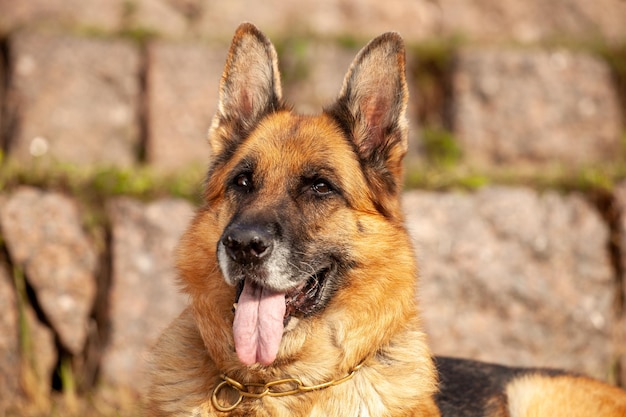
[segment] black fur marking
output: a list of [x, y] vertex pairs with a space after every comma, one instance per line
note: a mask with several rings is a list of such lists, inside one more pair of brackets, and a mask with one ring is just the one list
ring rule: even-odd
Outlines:
[[469, 360], [444, 357], [436, 357], [435, 359], [440, 381], [440, 390], [435, 399], [443, 417], [482, 417], [487, 415], [495, 409], [506, 409], [508, 404], [505, 389], [508, 383], [519, 376], [531, 374], [539, 374], [551, 377], [569, 374], [563, 371], [541, 368], [515, 368]]

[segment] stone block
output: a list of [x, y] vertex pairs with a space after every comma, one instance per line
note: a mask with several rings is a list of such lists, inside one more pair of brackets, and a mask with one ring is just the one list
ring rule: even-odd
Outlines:
[[169, 199], [146, 203], [123, 197], [109, 202], [107, 209], [110, 217], [112, 230], [112, 255], [113, 263], [111, 291], [109, 295], [111, 335], [101, 363], [101, 374], [106, 384], [121, 387], [128, 387], [138, 392], [145, 389], [146, 375], [145, 360], [151, 346], [163, 330], [182, 310], [186, 303], [186, 297], [179, 293], [175, 278], [173, 251], [180, 237], [193, 215], [193, 210], [188, 201]]
[[432, 347], [437, 354], [466, 357], [513, 365], [558, 367], [587, 373], [595, 377], [606, 378], [612, 361], [611, 331], [615, 324], [614, 309], [615, 292], [613, 274], [607, 246], [609, 232], [599, 215], [585, 199], [575, 193], [565, 196], [552, 192], [540, 193], [524, 188], [489, 187], [474, 193], [440, 193], [415, 191], [406, 194], [404, 200], [408, 226], [414, 238], [421, 270], [418, 296], [426, 328]]
[[175, 170], [191, 164], [208, 165], [209, 149], [207, 138], [209, 128], [218, 103], [219, 84], [227, 53], [226, 47], [217, 47], [199, 43], [186, 43], [159, 41], [149, 46], [148, 95], [148, 120], [150, 128], [147, 152], [147, 159], [152, 165], [160, 170]]
[[460, 51], [457, 57], [452, 80], [453, 97], [451, 123], [466, 160], [473, 165], [497, 165], [510, 167], [547, 166], [554, 164], [576, 167], [605, 163], [620, 156], [622, 147], [621, 140], [622, 128], [619, 102], [608, 66], [602, 61], [589, 55], [562, 50], [542, 51], [468, 48]]
[[11, 39], [13, 74], [10, 96], [16, 104], [17, 132], [10, 145], [10, 155], [23, 163], [30, 163], [34, 160], [67, 162], [80, 165], [101, 165], [128, 166], [134, 163], [138, 147], [139, 54], [133, 44], [122, 40], [87, 38], [64, 36], [51, 36], [23, 33]]
[[12, 0], [0, 0], [0, 34], [10, 33], [22, 28], [44, 27], [57, 29], [68, 28], [87, 27], [105, 31], [114, 31], [119, 29], [124, 12], [122, 0], [86, 0], [33, 0], [16, 2]]
[[41, 309], [58, 335], [61, 342], [72, 354], [80, 354], [85, 346], [90, 317], [96, 295], [96, 281], [97, 255], [93, 244], [82, 227], [80, 212], [75, 201], [59, 193], [42, 191], [24, 186], [12, 193], [0, 206], [0, 226], [12, 263], [22, 269], [34, 292]]

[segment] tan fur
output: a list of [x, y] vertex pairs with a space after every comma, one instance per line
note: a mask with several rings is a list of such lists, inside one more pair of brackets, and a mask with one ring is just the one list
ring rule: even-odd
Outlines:
[[[267, 399], [262, 402], [263, 411], [255, 409], [261, 405], [248, 402], [238, 411], [245, 410], [245, 415], [318, 415], [322, 416], [365, 415], [419, 415], [405, 410], [420, 409], [433, 409], [431, 396], [435, 389], [435, 381], [430, 354], [418, 321], [414, 303], [415, 267], [412, 255], [409, 244], [407, 234], [398, 226], [389, 227], [388, 222], [377, 214], [362, 191], [367, 189], [364, 178], [358, 176], [358, 161], [339, 157], [346, 154], [347, 144], [338, 140], [332, 151], [338, 155], [332, 163], [344, 169], [355, 199], [363, 204], [358, 210], [342, 210], [331, 218], [319, 219], [333, 238], [343, 228], [346, 241], [355, 238], [357, 221], [368, 232], [364, 239], [354, 241], [354, 251], [364, 265], [360, 272], [349, 278], [352, 287], [337, 294], [321, 316], [308, 322], [303, 321], [284, 338], [279, 355], [287, 364], [269, 369], [245, 369], [238, 362], [232, 347], [232, 304], [234, 289], [225, 284], [213, 259], [217, 240], [230, 212], [227, 205], [211, 210], [201, 210], [182, 240], [178, 265], [188, 293], [192, 296], [192, 306], [165, 335], [157, 347], [158, 367], [157, 376], [165, 374], [168, 382], [156, 382], [155, 386], [168, 386], [152, 394], [154, 399], [169, 405], [175, 400], [180, 401], [182, 392], [205, 392], [205, 397], [198, 401], [198, 395], [185, 395], [191, 404], [181, 404], [182, 416], [198, 407], [206, 410], [207, 415], [214, 415], [208, 400], [213, 386], [217, 384], [219, 373], [224, 372], [241, 380], [269, 381], [294, 375], [310, 385], [340, 377], [365, 358], [365, 367], [358, 372], [352, 381], [326, 390], [299, 396]], [[312, 141], [322, 132], [327, 138], [337, 134], [332, 125], [322, 117], [299, 118], [285, 112], [269, 117], [267, 125], [268, 133], [263, 126], [257, 134], [261, 136], [291, 131], [292, 124], [299, 123], [300, 131], [292, 152], [296, 155], [301, 151], [301, 142]], [[288, 164], [282, 164], [270, 154], [266, 167], [271, 168], [271, 179], [265, 203], [271, 206], [287, 170], [296, 169]], [[185, 334], [183, 330], [202, 336], [208, 353], [198, 356], [199, 339], [177, 346], [171, 333]], [[302, 162], [319, 152], [314, 142], [304, 151], [311, 154], [296, 158]], [[239, 152], [254, 152], [260, 142], [251, 139]], [[188, 366], [171, 365], [171, 359], [183, 362]], [[262, 147], [271, 149], [272, 144], [262, 141]], [[193, 382], [190, 373], [199, 375], [199, 379]], [[377, 256], [370, 256], [371, 248], [376, 248]], [[172, 367], [181, 375], [169, 375]], [[285, 144], [278, 137], [276, 146]], [[385, 301], [393, 296], [393, 304]], [[200, 374], [195, 367], [204, 369]], [[282, 153], [274, 150], [276, 157]]]
[[510, 417], [541, 417], [545, 416], [558, 417], [626, 417], [626, 395], [622, 390], [585, 377], [565, 376], [550, 377], [539, 375], [529, 375], [515, 380], [508, 385], [506, 390], [508, 397]]

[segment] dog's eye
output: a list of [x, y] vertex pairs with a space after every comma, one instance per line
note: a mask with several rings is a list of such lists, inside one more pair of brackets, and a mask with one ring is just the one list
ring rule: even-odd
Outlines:
[[334, 191], [333, 190], [332, 188], [326, 181], [322, 180], [318, 180], [313, 183], [311, 187], [314, 192], [319, 195], [327, 195]]
[[242, 189], [249, 190], [252, 188], [252, 183], [251, 174], [249, 173], [242, 173], [238, 175], [237, 175], [234, 180], [234, 184], [238, 187]]

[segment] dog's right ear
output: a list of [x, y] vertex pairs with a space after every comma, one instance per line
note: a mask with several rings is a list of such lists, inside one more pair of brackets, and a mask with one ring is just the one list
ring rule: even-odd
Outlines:
[[267, 37], [253, 25], [249, 23], [243, 23], [237, 29], [231, 45], [220, 84], [218, 109], [214, 117], [209, 135], [209, 141], [213, 155], [222, 154], [226, 151], [233, 151], [235, 146], [248, 135], [262, 117], [281, 108], [282, 95], [276, 50]]

